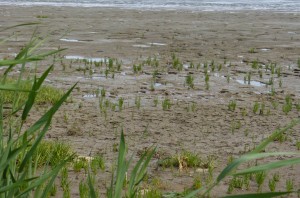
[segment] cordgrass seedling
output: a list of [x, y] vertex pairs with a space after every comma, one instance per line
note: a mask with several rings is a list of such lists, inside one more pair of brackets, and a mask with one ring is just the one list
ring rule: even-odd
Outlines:
[[141, 97], [139, 96], [138, 95], [135, 99], [135, 104], [138, 110], [139, 108], [140, 110], [141, 104]]
[[166, 98], [162, 101], [162, 107], [164, 111], [169, 110], [171, 107], [171, 103], [170, 99]]
[[192, 75], [188, 74], [186, 77], [185, 82], [188, 87], [192, 89], [194, 88], [194, 77]]
[[297, 141], [296, 143], [296, 147], [299, 152], [300, 149], [300, 141]]
[[286, 191], [288, 192], [292, 192], [294, 188], [294, 183], [292, 179], [287, 179], [286, 182]]
[[255, 48], [251, 48], [247, 51], [250, 53], [256, 53], [256, 49]]
[[270, 179], [268, 185], [271, 192], [274, 192], [276, 189], [276, 181], [274, 179]]
[[282, 108], [283, 112], [287, 115], [289, 111], [290, 112], [292, 109], [292, 100], [290, 95], [287, 95], [285, 98], [285, 103]]
[[80, 157], [76, 159], [75, 159], [73, 163], [73, 170], [76, 172], [80, 172], [82, 168], [83, 169], [84, 169], [86, 173], [88, 169], [88, 167], [89, 165], [87, 160], [85, 158], [81, 157]]
[[247, 75], [247, 81], [250, 86], [251, 83], [251, 72], [248, 72]]
[[218, 69], [218, 71], [221, 71], [223, 66], [222, 64], [219, 64]]
[[193, 62], [190, 62], [189, 68], [193, 69], [195, 67]]
[[260, 104], [257, 102], [255, 102], [253, 108], [253, 112], [255, 115], [258, 111], [260, 107]]
[[243, 183], [246, 188], [246, 190], [249, 190], [250, 184], [251, 174], [247, 174], [243, 176]]
[[236, 101], [235, 100], [231, 100], [228, 105], [228, 109], [231, 111], [235, 111], [236, 107]]
[[273, 180], [277, 182], [279, 182], [280, 178], [280, 177], [279, 173], [274, 173], [272, 177]]
[[227, 74], [226, 79], [228, 84], [230, 81], [230, 74]]
[[248, 115], [248, 112], [246, 108], [243, 108], [241, 112], [243, 117]]
[[202, 187], [202, 183], [201, 178], [202, 177], [198, 176], [194, 178], [193, 185], [193, 189], [198, 189]]
[[103, 156], [99, 155], [97, 155], [94, 157], [93, 158], [90, 163], [90, 167], [93, 173], [96, 174], [100, 168], [103, 171], [105, 168], [105, 164]]
[[252, 63], [251, 67], [254, 69], [258, 69], [259, 67], [258, 61], [257, 60], [253, 60], [255, 61], [252, 61]]
[[119, 111], [122, 111], [123, 107], [124, 100], [121, 96], [121, 98], [119, 98], [118, 103]]
[[50, 190], [49, 195], [52, 196], [56, 196], [57, 190], [57, 188], [55, 184], [53, 184]]
[[244, 181], [243, 178], [239, 177], [235, 177], [230, 181], [234, 184], [232, 184], [234, 188], [239, 188], [239, 189], [243, 188]]
[[258, 192], [261, 192], [263, 183], [264, 183], [265, 179], [267, 175], [266, 176], [266, 172], [263, 171], [255, 173], [255, 180], [258, 186]]
[[87, 183], [82, 180], [81, 180], [79, 184], [79, 194], [80, 198], [89, 198], [89, 188]]

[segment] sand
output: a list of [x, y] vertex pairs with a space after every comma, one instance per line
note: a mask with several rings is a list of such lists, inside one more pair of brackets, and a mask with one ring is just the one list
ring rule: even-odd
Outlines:
[[[262, 11], [216, 12], [166, 11], [148, 11], [121, 9], [99, 8], [37, 7], [16, 7], [2, 6], [0, 10], [0, 28], [31, 22], [41, 22], [36, 31], [44, 36], [49, 35], [49, 43], [43, 49], [68, 48], [60, 56], [77, 56], [89, 58], [114, 58], [123, 62], [121, 72], [116, 72], [113, 79], [110, 73], [106, 79], [102, 68], [93, 67], [93, 74], [89, 77], [89, 71], [84, 75], [79, 69], [84, 63], [71, 63], [66, 59], [57, 62], [54, 71], [49, 75], [47, 83], [65, 90], [78, 81], [77, 89], [72, 93], [72, 101], [64, 105], [55, 117], [47, 138], [59, 140], [69, 143], [79, 155], [86, 156], [102, 154], [106, 161], [106, 171], [97, 175], [97, 182], [101, 193], [106, 194], [105, 186], [109, 185], [112, 164], [117, 154], [112, 148], [118, 143], [121, 129], [124, 131], [129, 153], [136, 160], [144, 149], [154, 145], [158, 151], [149, 168], [150, 181], [157, 177], [161, 182], [160, 189], [165, 192], [174, 191], [181, 191], [192, 186], [194, 178], [200, 176], [205, 184], [206, 175], [195, 169], [188, 168], [180, 172], [177, 168], [172, 169], [157, 167], [158, 160], [186, 151], [197, 153], [203, 159], [210, 157], [215, 159], [214, 177], [225, 167], [230, 156], [237, 157], [252, 148], [269, 135], [278, 127], [283, 127], [300, 114], [295, 108], [286, 115], [282, 110], [286, 95], [291, 95], [295, 104], [300, 101], [300, 73], [297, 63], [300, 53], [300, 13], [281, 13]], [[29, 26], [0, 32], [1, 38], [5, 38], [15, 32], [16, 36], [0, 48], [0, 57], [12, 57], [30, 38], [35, 28]], [[251, 69], [251, 62], [255, 60], [264, 65], [275, 63], [282, 68], [280, 77], [274, 76], [275, 96], [270, 96], [271, 86], [266, 85], [271, 76], [270, 71], [264, 73], [260, 79], [257, 70]], [[274, 142], [266, 151], [296, 151], [296, 142], [300, 140], [299, 125], [287, 134], [288, 140], [282, 143]], [[99, 88], [107, 91], [106, 99], [117, 104], [120, 97], [124, 98], [124, 109], [120, 112], [117, 108], [113, 110], [108, 109], [106, 117], [99, 109], [99, 99], [95, 94]], [[299, 165], [270, 172], [279, 172], [281, 177], [277, 190], [285, 190], [285, 179], [293, 179], [296, 187], [300, 187], [300, 176]], [[196, 65], [212, 61], [223, 65], [221, 70], [210, 71], [209, 90], [206, 90], [204, 69], [188, 68], [191, 62]], [[132, 68], [133, 64], [139, 64], [150, 57], [159, 59], [159, 67], [144, 66], [142, 72], [135, 74]], [[70, 178], [72, 186], [71, 197], [78, 197], [78, 184], [85, 175], [76, 173], [70, 170]], [[213, 197], [226, 194], [229, 181], [224, 181], [212, 193]], [[183, 72], [172, 68], [172, 53], [176, 55], [184, 65]], [[266, 107], [263, 115], [251, 112], [255, 102], [264, 103]], [[163, 111], [161, 103], [165, 98], [171, 99], [171, 110]], [[185, 79], [188, 74], [194, 77], [194, 90], [186, 86]], [[238, 189], [233, 192], [256, 192], [258, 186], [252, 180], [249, 191]], [[151, 90], [152, 74], [156, 69], [159, 73], [154, 86], [155, 90]], [[251, 84], [244, 83], [244, 78], [248, 71], [252, 71]], [[235, 111], [228, 110], [228, 103], [234, 100], [238, 104]], [[134, 101], [141, 97], [141, 106], [138, 110]], [[38, 72], [43, 71], [50, 60], [39, 67]], [[268, 179], [262, 189], [268, 192]], [[276, 110], [272, 105], [272, 101], [279, 104]], [[39, 113], [30, 118], [33, 122]], [[153, 102], [156, 98], [159, 102], [157, 106]]]

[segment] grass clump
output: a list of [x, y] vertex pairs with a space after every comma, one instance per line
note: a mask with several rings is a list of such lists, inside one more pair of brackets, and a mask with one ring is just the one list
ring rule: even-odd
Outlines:
[[292, 99], [290, 95], [287, 95], [285, 98], [285, 102], [282, 108], [283, 112], [287, 115], [289, 111], [290, 112], [292, 109]]
[[183, 151], [182, 153], [169, 157], [166, 158], [158, 162], [159, 166], [161, 166], [165, 168], [174, 167], [183, 168], [194, 167], [201, 167], [205, 168], [205, 164], [203, 160], [196, 154], [188, 151]]
[[250, 53], [257, 53], [256, 49], [255, 48], [251, 48], [247, 51]]
[[231, 111], [235, 111], [236, 107], [236, 101], [235, 100], [231, 100], [228, 105], [228, 109]]
[[265, 171], [262, 171], [255, 173], [255, 180], [258, 186], [258, 192], [261, 192], [262, 188], [262, 186], [266, 178], [266, 176], [267, 176]]
[[[53, 104], [59, 100], [62, 96], [63, 94], [62, 90], [49, 86], [43, 85], [38, 91], [38, 93], [35, 99], [35, 104], [47, 104], [45, 103]], [[13, 103], [13, 102], [16, 97], [20, 99], [19, 103], [24, 103], [25, 101], [28, 97], [29, 93], [27, 92], [17, 92], [17, 93], [10, 91], [2, 91], [0, 92], [0, 96], [2, 99], [3, 103]], [[33, 84], [33, 81], [25, 80], [20, 81], [20, 85], [19, 89], [28, 90], [30, 90]], [[11, 79], [6, 82], [12, 84], [17, 84], [17, 80], [13, 80]]]
[[105, 168], [105, 162], [103, 156], [99, 155], [95, 155], [97, 156], [93, 157], [90, 163], [90, 167], [93, 173], [96, 174], [100, 168], [103, 171]]
[[294, 184], [293, 180], [289, 179], [287, 180], [286, 181], [286, 191], [288, 192], [292, 192], [294, 188]]
[[167, 98], [163, 100], [162, 103], [162, 107], [164, 111], [169, 110], [171, 107], [171, 103], [170, 99], [167, 99]]
[[37, 165], [40, 167], [45, 165], [48, 164], [52, 166], [56, 166], [57, 165], [62, 161], [73, 156], [74, 152], [69, 145], [62, 142], [56, 141], [42, 141], [38, 146], [36, 151], [33, 156], [33, 159], [37, 160]]
[[189, 74], [186, 76], [185, 83], [189, 88], [193, 89], [194, 87], [194, 77], [191, 75]]
[[83, 157], [79, 157], [75, 159], [73, 163], [73, 170], [76, 172], [80, 172], [82, 168], [83, 169], [86, 171], [84, 172], [87, 172], [89, 164], [87, 159]]
[[41, 19], [44, 18], [48, 18], [48, 16], [46, 15], [38, 15], [35, 17]]
[[275, 192], [276, 188], [277, 181], [272, 178], [271, 180], [270, 178], [268, 185], [271, 192]]
[[88, 185], [85, 181], [81, 180], [79, 184], [79, 194], [80, 198], [89, 198], [89, 187]]

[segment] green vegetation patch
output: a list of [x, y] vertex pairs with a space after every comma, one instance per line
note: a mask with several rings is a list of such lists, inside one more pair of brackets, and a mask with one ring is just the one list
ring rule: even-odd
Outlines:
[[184, 151], [180, 154], [174, 155], [161, 160], [158, 162], [159, 166], [161, 166], [165, 168], [174, 167], [181, 167], [179, 166], [188, 167], [200, 167], [207, 168], [206, 164], [208, 164], [203, 160], [198, 156], [198, 155], [188, 151]]
[[42, 141], [38, 146], [36, 151], [33, 156], [33, 160], [35, 160], [38, 166], [41, 167], [48, 164], [52, 166], [54, 166], [58, 165], [61, 161], [65, 160], [74, 154], [74, 152], [70, 146], [70, 145], [57, 141]]
[[[51, 86], [45, 85], [43, 85], [39, 91], [37, 95], [35, 100], [35, 104], [53, 104], [59, 100], [63, 95], [63, 91], [57, 88]], [[13, 103], [14, 99], [16, 98], [20, 98], [20, 102], [22, 103], [26, 101], [28, 96], [28, 92], [16, 92], [18, 93], [11, 91], [1, 91], [0, 93], [0, 97], [2, 98], [4, 103], [8, 104], [9, 103]], [[32, 81], [26, 80], [20, 82], [19, 88], [23, 90], [31, 90], [32, 85]], [[7, 82], [11, 84], [12, 83], [13, 85], [14, 81], [15, 80], [8, 80]]]

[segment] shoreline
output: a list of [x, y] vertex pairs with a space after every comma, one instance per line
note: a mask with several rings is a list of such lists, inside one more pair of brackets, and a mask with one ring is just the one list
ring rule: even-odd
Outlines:
[[0, 6], [8, 6], [6, 7], [14, 6], [27, 8], [38, 7], [52, 7], [75, 8], [81, 8], [116, 9], [126, 10], [139, 11], [179, 11], [183, 11], [202, 12], [221, 12], [228, 13], [232, 12], [236, 13], [243, 12], [267, 12], [284, 13], [288, 13], [299, 14], [300, 8], [298, 8], [295, 10], [291, 10], [291, 8], [282, 9], [278, 8], [279, 9], [269, 8], [242, 8], [244, 7], [234, 8], [207, 8], [208, 6], [199, 7], [187, 6], [182, 6], [178, 5], [174, 6], [154, 5], [155, 6], [149, 5], [135, 5], [137, 6], [131, 5], [118, 5], [108, 4], [102, 5], [104, 4], [83, 3], [77, 4], [79, 3], [49, 3], [45, 2], [39, 3], [35, 2], [25, 3], [8, 3], [0, 2]]

